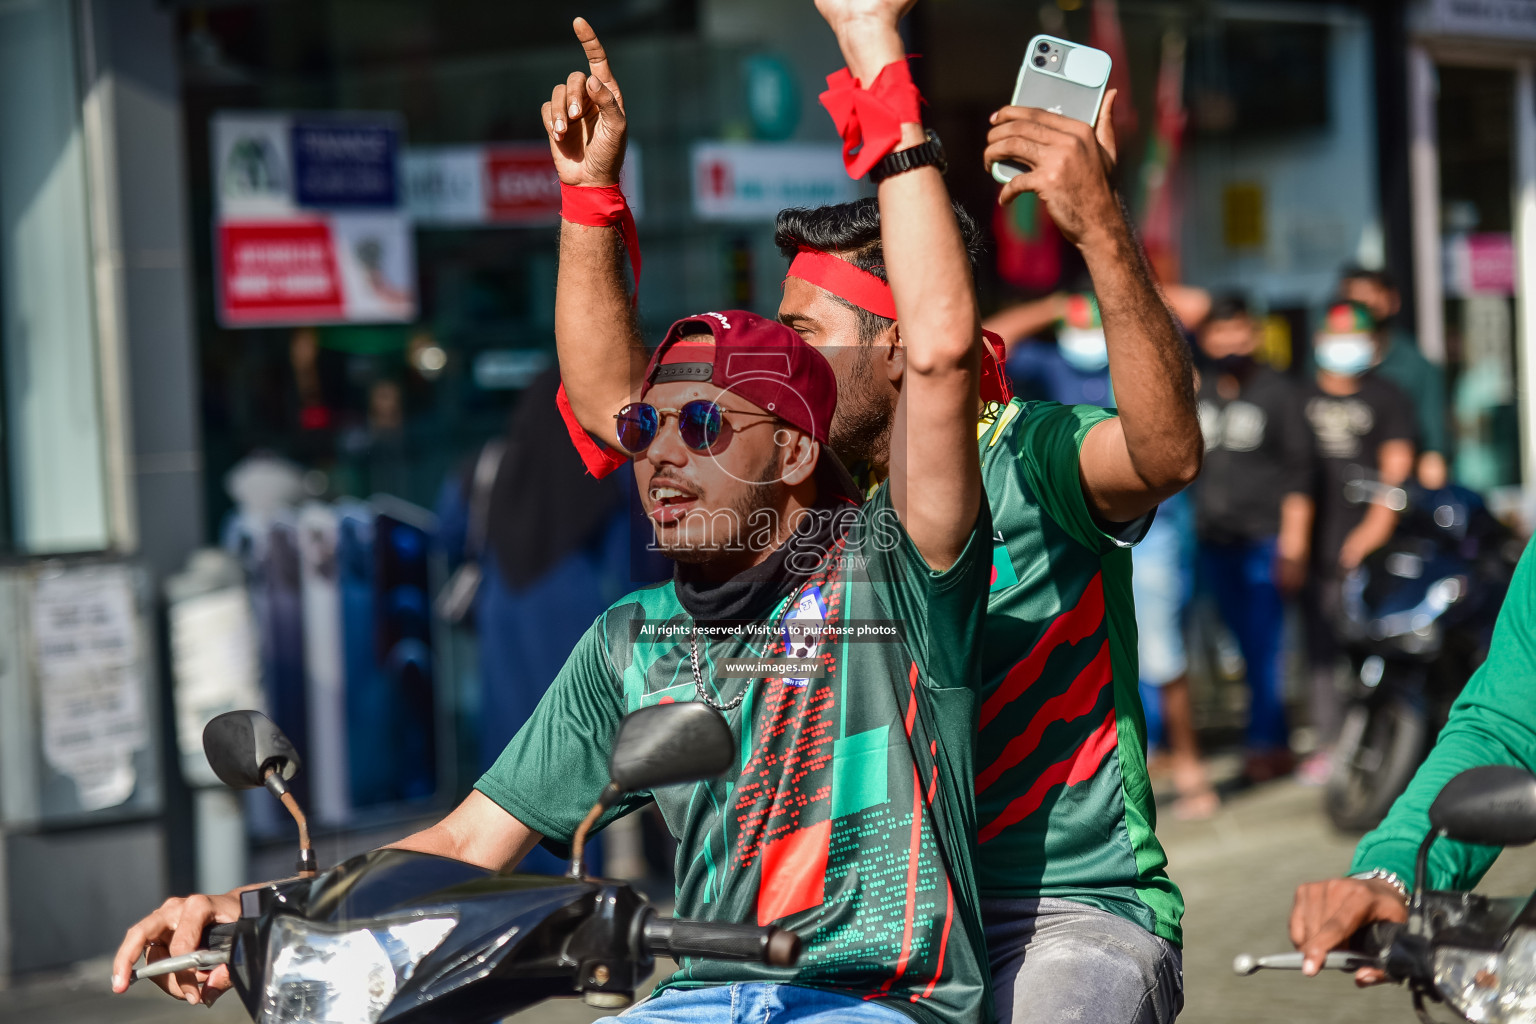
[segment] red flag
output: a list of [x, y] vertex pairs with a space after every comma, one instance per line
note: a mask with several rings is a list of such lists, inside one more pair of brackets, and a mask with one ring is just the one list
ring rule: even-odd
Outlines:
[[1132, 99], [1129, 68], [1116, 0], [1094, 0], [1090, 32], [1090, 45], [1108, 53], [1112, 60], [1109, 87], [1118, 90], [1113, 117], [1115, 131], [1122, 144], [1138, 130], [1138, 119]]
[[1184, 70], [1185, 40], [1179, 32], [1170, 31], [1163, 36], [1156, 99], [1156, 121], [1141, 171], [1141, 199], [1140, 208], [1143, 240], [1150, 262], [1159, 279], [1167, 284], [1180, 281], [1180, 250], [1178, 230], [1181, 212], [1175, 179], [1186, 118], [1182, 97]]
[[1059, 232], [1037, 196], [1030, 191], [1019, 195], [1009, 206], [996, 206], [994, 210], [993, 229], [997, 247], [997, 270], [1000, 278], [1009, 284], [1028, 291], [1046, 291], [1056, 286], [1062, 274]]

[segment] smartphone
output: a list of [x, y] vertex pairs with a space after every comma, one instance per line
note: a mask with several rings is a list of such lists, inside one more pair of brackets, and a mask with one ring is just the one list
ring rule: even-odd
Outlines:
[[[1011, 105], [1041, 108], [1094, 126], [1113, 63], [1110, 55], [1101, 50], [1042, 34], [1031, 39], [1016, 82]], [[991, 167], [992, 176], [1001, 184], [1027, 169], [1009, 162], [996, 162]]]

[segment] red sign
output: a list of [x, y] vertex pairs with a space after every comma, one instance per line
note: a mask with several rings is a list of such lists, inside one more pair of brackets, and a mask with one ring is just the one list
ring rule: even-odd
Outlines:
[[233, 324], [291, 319], [298, 321], [340, 319], [344, 313], [342, 288], [337, 269], [329, 224], [322, 220], [279, 222], [226, 222], [219, 227], [222, 311], [225, 322]]
[[524, 146], [499, 146], [487, 148], [485, 152], [485, 204], [489, 220], [547, 222], [558, 217], [561, 206], [559, 181], [548, 146], [541, 143]]
[[1472, 293], [1511, 295], [1515, 292], [1516, 268], [1515, 252], [1511, 233], [1479, 233], [1467, 235], [1466, 241], [1468, 256], [1469, 284], [1467, 290]]

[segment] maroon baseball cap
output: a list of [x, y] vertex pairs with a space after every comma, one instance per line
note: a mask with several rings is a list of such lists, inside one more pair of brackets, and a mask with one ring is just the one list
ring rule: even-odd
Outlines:
[[[674, 323], [650, 360], [641, 392], [641, 398], [656, 384], [681, 381], [709, 383], [738, 396], [807, 433], [825, 446], [836, 402], [836, 380], [827, 360], [790, 328], [747, 311], [727, 310], [690, 316]], [[681, 335], [689, 324], [708, 327], [710, 339], [700, 334]]]

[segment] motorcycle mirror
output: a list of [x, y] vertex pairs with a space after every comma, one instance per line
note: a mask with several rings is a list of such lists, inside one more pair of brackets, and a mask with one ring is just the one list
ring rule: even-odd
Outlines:
[[725, 772], [736, 753], [730, 728], [721, 713], [699, 702], [655, 704], [630, 713], [622, 720], [610, 755], [610, 782], [573, 835], [568, 877], [583, 877], [582, 860], [586, 837], [605, 809], [614, 805], [626, 793], [707, 779]]
[[248, 709], [221, 714], [210, 721], [203, 730], [203, 746], [208, 762], [219, 779], [226, 785], [236, 789], [258, 788], [268, 784], [268, 776], [274, 772], [284, 781], [292, 779], [300, 767], [300, 760], [291, 742], [272, 721], [259, 712]]
[[290, 740], [269, 718], [253, 709], [226, 712], [214, 718], [204, 727], [203, 740], [205, 755], [218, 778], [225, 784], [238, 790], [264, 787], [282, 802], [294, 819], [299, 831], [299, 852], [297, 868], [300, 877], [315, 877], [317, 868], [306, 817], [285, 783], [298, 773], [301, 761]]
[[720, 713], [699, 702], [654, 704], [631, 713], [622, 720], [610, 757], [610, 780], [622, 792], [632, 792], [715, 777], [728, 769], [735, 754], [734, 743], [729, 727]]
[[1500, 846], [1519, 846], [1536, 842], [1536, 777], [1525, 769], [1507, 765], [1485, 765], [1463, 771], [1446, 783], [1430, 807], [1429, 820], [1436, 832], [1457, 841]]

